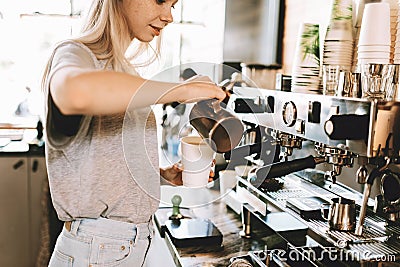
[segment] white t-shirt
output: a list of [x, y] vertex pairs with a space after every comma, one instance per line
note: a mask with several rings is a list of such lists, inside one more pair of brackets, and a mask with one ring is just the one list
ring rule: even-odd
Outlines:
[[75, 135], [69, 136], [63, 134], [55, 129], [52, 111], [55, 106], [49, 92], [49, 83], [54, 73], [67, 66], [77, 66], [85, 68], [104, 69], [105, 62], [97, 60], [89, 48], [80, 43], [72, 41], [65, 41], [57, 46], [54, 51], [46, 84], [46, 157], [50, 188], [53, 204], [60, 220], [67, 221], [82, 218], [94, 218], [103, 217], [127, 222], [138, 223], [148, 222], [151, 216], [159, 206], [159, 185], [158, 150], [155, 118], [150, 108], [127, 111], [127, 116], [124, 121], [124, 114], [101, 116], [82, 116], [79, 129]]

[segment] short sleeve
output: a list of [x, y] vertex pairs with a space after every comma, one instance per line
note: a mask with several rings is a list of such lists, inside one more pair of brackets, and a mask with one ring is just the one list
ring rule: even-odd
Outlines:
[[53, 75], [59, 70], [65, 67], [74, 67], [72, 66], [87, 68], [96, 68], [96, 66], [93, 57], [90, 52], [86, 50], [86, 48], [82, 47], [80, 44], [72, 42], [68, 42], [59, 46], [55, 49], [48, 78], [48, 82], [50, 82]]
[[[57, 131], [54, 121], [54, 117], [58, 115], [53, 112], [56, 108], [51, 96], [50, 90], [49, 88], [50, 82], [54, 74], [62, 68], [75, 66], [85, 68], [91, 68], [95, 69], [99, 68], [97, 62], [98, 62], [93, 53], [85, 46], [79, 43], [71, 41], [67, 41], [56, 46], [50, 59], [48, 74], [45, 83], [46, 105], [46, 129], [47, 141], [50, 146], [57, 148], [61, 148], [71, 142], [76, 136], [68, 136]], [[82, 134], [88, 130], [91, 116], [82, 116], [77, 135]]]

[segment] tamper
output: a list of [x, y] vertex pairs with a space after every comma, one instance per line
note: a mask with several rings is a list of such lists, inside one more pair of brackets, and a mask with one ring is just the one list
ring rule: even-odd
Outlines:
[[171, 200], [171, 201], [173, 205], [172, 209], [172, 213], [169, 217], [170, 220], [178, 220], [183, 219], [183, 215], [180, 213], [180, 209], [179, 205], [181, 204], [182, 200], [181, 196], [177, 195], [174, 195]]

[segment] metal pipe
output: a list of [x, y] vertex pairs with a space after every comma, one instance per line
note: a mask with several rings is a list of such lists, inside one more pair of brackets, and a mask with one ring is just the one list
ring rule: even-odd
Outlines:
[[365, 220], [366, 212], [368, 201], [371, 191], [371, 189], [372, 185], [368, 183], [365, 185], [363, 196], [363, 201], [361, 207], [359, 219], [356, 227], [355, 234], [361, 236], [363, 231], [363, 228]]

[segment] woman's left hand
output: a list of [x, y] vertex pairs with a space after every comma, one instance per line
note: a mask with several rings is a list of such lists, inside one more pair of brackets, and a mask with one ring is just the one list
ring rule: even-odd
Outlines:
[[[183, 169], [183, 165], [179, 162], [165, 169], [160, 168], [160, 173], [163, 178], [168, 182], [173, 185], [177, 185], [178, 186], [183, 185], [182, 175]], [[215, 174], [213, 168], [214, 167], [216, 162], [214, 158], [211, 168], [212, 167], [210, 171], [208, 182], [212, 182], [214, 178]]]
[[168, 182], [174, 185], [183, 185], [182, 178], [182, 176], [183, 168], [182, 168], [180, 163], [175, 163], [175, 164], [165, 169], [160, 169], [160, 173], [163, 178]]

